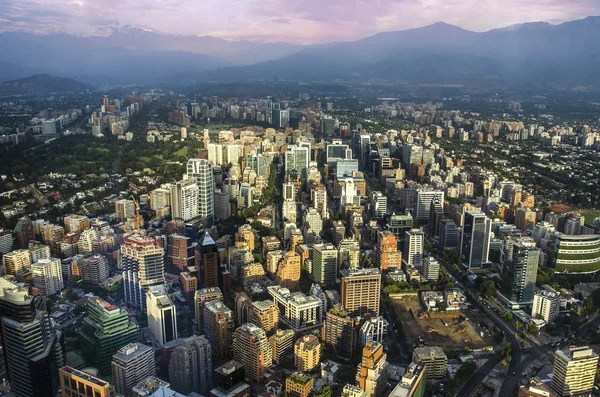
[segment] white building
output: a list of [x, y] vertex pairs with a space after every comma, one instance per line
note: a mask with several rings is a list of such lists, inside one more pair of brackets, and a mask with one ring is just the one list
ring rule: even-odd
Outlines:
[[403, 257], [403, 261], [407, 267], [412, 267], [421, 268], [423, 260], [424, 242], [424, 234], [421, 230], [417, 229], [413, 229], [405, 232], [404, 248]]
[[375, 341], [384, 344], [386, 340], [386, 338], [389, 322], [382, 316], [378, 316], [368, 319], [359, 330], [359, 338], [361, 346], [365, 346], [367, 342], [371, 342]]
[[545, 288], [534, 292], [533, 304], [531, 316], [533, 318], [541, 317], [544, 321], [549, 322], [553, 321], [558, 316], [560, 308], [560, 295], [549, 286], [545, 286]]
[[175, 306], [169, 297], [164, 286], [151, 286], [146, 294], [146, 302], [148, 322], [148, 326], [152, 334], [161, 345], [173, 340], [177, 338], [177, 315]]
[[287, 288], [283, 288], [279, 286], [269, 286], [268, 291], [277, 305], [279, 312], [279, 320], [284, 323], [296, 332], [304, 332], [319, 328], [322, 324], [322, 315], [321, 311], [323, 306], [321, 300], [313, 296], [307, 296], [300, 292], [292, 293]]
[[440, 265], [438, 261], [433, 257], [430, 256], [423, 259], [423, 263], [422, 272], [423, 275], [426, 280], [437, 280], [439, 277]]
[[171, 189], [171, 214], [173, 219], [178, 218], [188, 221], [199, 216], [199, 201], [200, 195], [198, 186], [193, 179], [189, 179], [176, 182]]
[[383, 218], [387, 212], [387, 197], [381, 192], [377, 191], [373, 191], [371, 197], [371, 211], [372, 215], [376, 218]]
[[210, 162], [204, 159], [190, 159], [187, 164], [187, 173], [188, 177], [194, 180], [198, 186], [199, 195], [198, 202], [198, 214], [204, 220], [205, 224], [210, 225], [214, 222], [214, 182], [213, 167]]
[[58, 293], [64, 288], [61, 263], [60, 259], [54, 258], [47, 259], [41, 259], [37, 262], [31, 265], [32, 278], [34, 287], [39, 289], [41, 295], [45, 297]]
[[425, 190], [418, 190], [416, 200], [415, 207], [416, 205], [415, 214], [416, 218], [420, 220], [428, 220], [430, 212], [430, 206], [433, 199], [438, 199], [442, 204], [444, 201], [444, 192], [435, 190], [423, 189]]

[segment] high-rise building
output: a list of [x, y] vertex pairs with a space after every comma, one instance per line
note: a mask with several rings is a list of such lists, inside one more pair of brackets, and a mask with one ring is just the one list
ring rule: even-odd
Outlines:
[[82, 232], [87, 229], [89, 229], [90, 225], [89, 218], [82, 215], [72, 214], [64, 217], [64, 227], [65, 233], [78, 233]]
[[209, 288], [203, 288], [199, 290], [195, 291], [194, 298], [195, 314], [197, 326], [200, 333], [204, 333], [204, 307], [207, 302], [214, 300], [222, 300], [223, 296], [220, 288], [216, 287]]
[[371, 195], [371, 203], [370, 201], [371, 209], [371, 213], [373, 217], [378, 218], [383, 218], [387, 212], [387, 197], [381, 192], [377, 191], [373, 191]]
[[40, 292], [43, 297], [47, 297], [60, 292], [64, 287], [61, 262], [60, 259], [54, 258], [48, 259], [41, 259], [37, 262], [31, 265], [33, 284]]
[[115, 207], [116, 217], [121, 223], [127, 220], [135, 217], [135, 204], [133, 200], [124, 199], [120, 199], [115, 202]]
[[317, 210], [317, 209], [313, 207], [309, 207], [306, 211], [304, 215], [304, 229], [308, 231], [312, 231], [315, 235], [319, 236], [323, 228], [323, 221], [321, 215]]
[[3, 255], [8, 253], [12, 250], [13, 244], [13, 240], [12, 233], [10, 229], [6, 229], [0, 228], [0, 255]]
[[423, 189], [418, 189], [416, 195], [415, 210], [415, 217], [420, 220], [429, 220], [430, 212], [430, 207], [433, 201], [436, 200], [436, 203], [444, 203], [444, 192], [435, 190]]
[[211, 346], [210, 342], [203, 336], [193, 336], [186, 339], [171, 352], [169, 367], [169, 381], [173, 389], [180, 393], [187, 394], [194, 392], [206, 394], [213, 388], [213, 376]]
[[528, 208], [518, 208], [516, 215], [515, 224], [517, 228], [523, 231], [526, 231], [534, 228], [536, 221], [537, 212], [532, 210]]
[[489, 263], [489, 249], [491, 237], [491, 227], [492, 221], [483, 212], [466, 211], [464, 218], [463, 232], [461, 236], [460, 253], [462, 261], [467, 264], [469, 268], [479, 268], [485, 266]]
[[459, 245], [459, 230], [454, 220], [445, 219], [440, 222], [440, 234], [438, 242], [438, 246], [442, 249], [453, 248], [457, 248]]
[[196, 244], [192, 242], [192, 239], [186, 236], [176, 234], [167, 235], [167, 248], [165, 258], [165, 262], [168, 271], [178, 273], [185, 270], [188, 267], [195, 266], [195, 254]]
[[305, 146], [288, 146], [288, 147], [285, 153], [285, 172], [288, 176], [292, 171], [296, 171], [300, 177], [306, 178], [308, 165], [310, 157], [310, 148]]
[[220, 263], [219, 259], [218, 248], [210, 234], [206, 231], [203, 237], [199, 240], [195, 256], [196, 270], [197, 268], [198, 274], [199, 286], [203, 288], [220, 287], [219, 282]]
[[412, 362], [409, 365], [405, 373], [402, 377], [400, 381], [393, 390], [389, 397], [423, 397], [425, 394], [426, 378], [425, 374], [426, 370], [425, 366], [417, 363]]
[[320, 214], [323, 219], [329, 219], [328, 207], [327, 194], [327, 190], [323, 184], [317, 184], [311, 191], [312, 201], [313, 205]]
[[133, 234], [124, 238], [120, 250], [119, 262], [123, 271], [123, 278], [126, 302], [142, 310], [146, 310], [146, 293], [151, 286], [159, 285], [163, 285], [165, 280], [164, 275], [164, 250], [160, 241], [151, 237], [138, 234]]
[[4, 357], [12, 392], [19, 397], [50, 397], [54, 396], [58, 386], [54, 381], [57, 377], [57, 369], [63, 365], [63, 354], [58, 335], [50, 328], [50, 324], [46, 315], [42, 298], [31, 295], [27, 288], [14, 288], [5, 288], [0, 297], [0, 321], [2, 325], [2, 341]]
[[215, 387], [221, 387], [225, 389], [231, 389], [235, 385], [241, 382], [243, 383], [245, 378], [244, 375], [244, 368], [242, 364], [234, 360], [230, 360], [222, 365], [214, 369], [213, 374], [213, 382]]
[[113, 380], [117, 393], [127, 397], [133, 397], [133, 387], [137, 385], [140, 381], [150, 376], [156, 376], [156, 367], [153, 348], [137, 342], [128, 344], [118, 349], [112, 358], [112, 374]]
[[30, 270], [31, 266], [31, 259], [30, 254], [28, 249], [18, 249], [3, 255], [2, 260], [4, 274], [16, 276], [21, 270], [25, 269]]
[[298, 290], [301, 273], [301, 257], [296, 252], [288, 251], [279, 262], [277, 270], [276, 282], [281, 286], [288, 289], [293, 292]]
[[422, 271], [423, 277], [427, 280], [438, 280], [440, 271], [440, 265], [438, 261], [432, 256], [428, 256], [423, 259], [423, 264]]
[[59, 376], [62, 394], [62, 396], [77, 397], [86, 397], [90, 396], [97, 397], [115, 397], [115, 388], [109, 383], [89, 373], [78, 370], [69, 366], [64, 366], [59, 371]]
[[279, 286], [270, 286], [266, 288], [272, 297], [277, 306], [279, 313], [279, 321], [283, 323], [296, 332], [306, 332], [320, 327], [322, 323], [321, 318], [322, 302], [317, 298], [313, 296], [306, 296], [301, 292], [291, 293], [287, 288], [283, 288]]
[[103, 255], [92, 255], [84, 258], [81, 262], [82, 277], [84, 281], [87, 281], [93, 284], [99, 285], [110, 277], [110, 266], [107, 257]]
[[436, 379], [445, 378], [447, 371], [447, 357], [442, 348], [436, 346], [428, 347], [417, 347], [413, 349], [412, 361], [426, 366], [426, 375], [427, 379]]
[[175, 306], [169, 297], [164, 286], [151, 286], [146, 294], [146, 301], [148, 324], [150, 331], [155, 338], [161, 345], [177, 338], [177, 315]]
[[543, 286], [546, 288], [538, 290], [534, 293], [531, 317], [536, 318], [539, 316], [548, 323], [553, 321], [558, 316], [560, 308], [560, 294], [548, 286]]
[[163, 208], [167, 207], [171, 205], [171, 190], [164, 188], [153, 189], [149, 194], [150, 209], [157, 211]]
[[534, 296], [540, 252], [540, 250], [534, 247], [525, 245], [522, 243], [518, 242], [513, 245], [513, 251], [512, 260], [505, 272], [506, 281], [503, 284], [502, 295], [511, 302], [526, 306], [531, 306]]
[[225, 220], [231, 217], [231, 208], [230, 197], [228, 193], [220, 191], [215, 191], [214, 198], [214, 205], [215, 207], [214, 212], [215, 216], [215, 220], [219, 221], [220, 220]]
[[253, 302], [251, 306], [251, 322], [264, 330], [268, 337], [277, 331], [278, 327], [278, 313], [277, 304], [270, 300]]
[[255, 237], [254, 230], [250, 224], [244, 224], [246, 225], [241, 225], [235, 235], [235, 242], [244, 242], [248, 244], [248, 248], [250, 251], [254, 251], [255, 245]]
[[344, 263], [348, 267], [354, 269], [358, 268], [360, 265], [361, 252], [360, 251], [360, 242], [353, 239], [344, 239], [339, 242], [338, 246], [339, 256], [339, 263], [341, 267]]
[[412, 229], [406, 232], [405, 236], [404, 245], [403, 261], [407, 267], [412, 267], [421, 268], [423, 259], [424, 245], [424, 234], [421, 230], [417, 229]]
[[312, 276], [315, 281], [327, 287], [332, 287], [336, 284], [338, 269], [338, 251], [333, 244], [317, 244], [313, 246], [312, 269]]
[[199, 215], [204, 221], [205, 225], [209, 226], [213, 224], [214, 220], [214, 184], [213, 167], [211, 163], [204, 159], [190, 159], [187, 164], [187, 173], [188, 177], [194, 180], [198, 187], [199, 197], [198, 195]]
[[402, 261], [402, 253], [397, 250], [398, 244], [395, 235], [389, 231], [378, 231], [377, 245], [375, 247], [375, 258], [378, 268], [382, 271], [389, 269], [400, 269]]
[[212, 353], [221, 360], [231, 357], [231, 349], [233, 341], [234, 321], [233, 312], [223, 303], [219, 300], [212, 300], [204, 303], [204, 334], [214, 348]]
[[359, 333], [359, 341], [361, 346], [365, 346], [369, 342], [377, 342], [381, 344], [385, 343], [387, 335], [387, 331], [389, 323], [383, 316], [375, 316], [367, 319], [361, 327]]
[[310, 372], [319, 365], [321, 358], [321, 345], [319, 339], [314, 335], [306, 335], [299, 338], [294, 345], [294, 363], [297, 370], [305, 372]]
[[251, 382], [261, 383], [265, 377], [265, 369], [271, 367], [272, 363], [272, 349], [266, 336], [265, 331], [253, 324], [248, 323], [241, 326], [235, 330], [233, 338], [233, 351], [234, 359], [242, 364], [245, 370], [246, 379]]
[[555, 244], [554, 254], [552, 258], [552, 264], [557, 272], [561, 272], [565, 271], [570, 274], [581, 273], [592, 273], [600, 270], [600, 235], [596, 234], [571, 236], [557, 232], [555, 234], [556, 239]]
[[427, 227], [427, 232], [430, 237], [438, 237], [440, 234], [441, 221], [443, 220], [444, 216], [443, 202], [437, 197], [432, 199]]
[[599, 356], [592, 351], [592, 349], [586, 346], [582, 347], [575, 347], [573, 346], [564, 351], [558, 350], [555, 354], [554, 369], [553, 367], [551, 388], [559, 397], [591, 395], [590, 394], [594, 386], [595, 374], [598, 366]]
[[387, 385], [388, 377], [388, 368], [387, 357], [383, 345], [377, 342], [369, 342], [363, 347], [362, 354], [362, 359], [357, 369], [356, 380], [359, 387], [365, 391], [367, 397], [381, 397]]
[[375, 268], [360, 268], [355, 270], [351, 269], [343, 269], [341, 272], [342, 277], [341, 286], [341, 303], [351, 316], [358, 316], [366, 314], [379, 314], [380, 306], [381, 272]]
[[116, 351], [123, 346], [136, 341], [138, 338], [138, 328], [134, 323], [130, 322], [128, 312], [97, 297], [89, 297], [86, 309], [88, 313], [79, 332], [79, 337], [83, 357], [88, 365], [92, 366], [98, 369], [102, 375], [110, 373], [111, 360]]
[[171, 197], [171, 215], [173, 219], [181, 219], [185, 221], [193, 220], [199, 216], [199, 210], [200, 206], [199, 201], [200, 196], [199, 191], [199, 187], [194, 179], [189, 179], [185, 180], [179, 181], [172, 185], [170, 193]]
[[327, 312], [325, 322], [322, 331], [322, 338], [325, 343], [332, 347], [338, 356], [342, 358], [348, 359], [352, 358], [357, 347], [359, 326], [361, 321], [359, 317], [352, 317], [341, 305], [337, 305]]
[[272, 352], [272, 359], [274, 363], [281, 364], [286, 359], [292, 356], [294, 352], [294, 338], [295, 334], [293, 330], [289, 329], [286, 330], [278, 329], [274, 335], [269, 338], [269, 342], [271, 346]]
[[29, 246], [29, 242], [34, 239], [34, 229], [33, 222], [28, 218], [24, 217], [19, 220], [13, 231], [15, 235], [17, 242], [17, 247], [20, 249], [27, 249]]
[[314, 380], [310, 375], [297, 371], [286, 378], [286, 385], [285, 387], [287, 395], [291, 397], [309, 397], [312, 392]]

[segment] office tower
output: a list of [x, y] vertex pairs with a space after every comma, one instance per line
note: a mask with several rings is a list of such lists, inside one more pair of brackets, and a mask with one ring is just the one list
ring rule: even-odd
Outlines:
[[65, 233], [78, 233], [82, 232], [90, 227], [89, 218], [81, 215], [72, 214], [64, 217], [64, 227]]
[[377, 245], [375, 247], [375, 260], [378, 267], [382, 272], [388, 269], [400, 269], [402, 261], [402, 253], [397, 250], [398, 244], [395, 236], [389, 231], [378, 231]]
[[269, 338], [269, 342], [271, 346], [272, 352], [272, 359], [274, 363], [281, 364], [287, 358], [291, 357], [294, 351], [294, 338], [295, 334], [293, 330], [289, 329], [286, 330], [278, 329], [274, 335]]
[[172, 185], [170, 193], [171, 197], [171, 215], [173, 219], [181, 219], [185, 221], [193, 220], [199, 216], [199, 210], [200, 206], [199, 201], [200, 196], [199, 191], [199, 187], [194, 179], [189, 179], [185, 180], [179, 181]]
[[484, 213], [480, 212], [466, 211], [464, 219], [464, 223], [460, 246], [460, 253], [462, 261], [467, 264], [469, 268], [476, 268], [486, 266], [489, 262], [488, 258], [491, 234], [491, 227], [492, 221]]
[[376, 316], [367, 319], [361, 327], [359, 331], [359, 342], [361, 346], [365, 346], [369, 342], [377, 342], [381, 344], [385, 343], [387, 335], [387, 331], [389, 323], [383, 316]]
[[356, 380], [359, 387], [365, 391], [367, 397], [381, 397], [387, 385], [388, 377], [388, 368], [387, 357], [383, 345], [377, 342], [369, 342], [362, 348], [362, 359], [357, 369]]
[[263, 301], [253, 302], [251, 306], [251, 322], [264, 330], [267, 336], [272, 335], [278, 328], [278, 312], [276, 304], [270, 300], [265, 300]]
[[441, 249], [453, 248], [457, 248], [459, 245], [459, 230], [456, 225], [455, 221], [448, 219], [443, 219], [440, 224], [440, 235], [438, 245]]
[[404, 215], [392, 214], [389, 219], [389, 222], [387, 226], [388, 230], [395, 236], [398, 242], [398, 248], [402, 250], [402, 243], [405, 237], [405, 232], [411, 230], [413, 226], [414, 221], [411, 215]]
[[123, 270], [123, 277], [125, 296], [125, 300], [132, 305], [143, 311], [146, 309], [146, 293], [149, 287], [157, 285], [163, 285], [165, 280], [164, 275], [164, 251], [161, 242], [157, 239], [148, 236], [137, 234], [132, 234], [125, 237], [122, 241], [120, 250], [119, 261]]
[[523, 231], [526, 231], [533, 228], [535, 226], [537, 213], [533, 211], [528, 208], [520, 208], [517, 210], [515, 224], [517, 228]]
[[31, 265], [32, 278], [34, 287], [38, 289], [41, 295], [46, 298], [51, 295], [58, 293], [64, 288], [62, 273], [62, 268], [60, 259], [54, 258], [48, 259], [41, 259], [37, 262]]
[[380, 306], [381, 274], [379, 270], [374, 268], [364, 268], [360, 269], [345, 269], [341, 271], [342, 278], [341, 287], [341, 303], [351, 316], [358, 316], [366, 314], [379, 314]]
[[300, 292], [292, 293], [287, 289], [279, 286], [268, 286], [268, 291], [277, 305], [279, 313], [279, 321], [283, 323], [296, 332], [306, 332], [321, 327], [321, 315], [322, 305], [320, 300], [313, 296], [307, 296]]
[[199, 290], [195, 291], [194, 298], [194, 302], [196, 322], [200, 333], [204, 333], [204, 307], [207, 302], [214, 300], [222, 300], [223, 296], [220, 288], [216, 287], [209, 288], [203, 288]]
[[447, 357], [442, 348], [436, 346], [418, 347], [413, 349], [412, 361], [426, 366], [426, 379], [438, 379], [446, 377], [447, 369]]
[[203, 336], [192, 336], [187, 338], [171, 352], [169, 367], [169, 380], [171, 387], [179, 393], [188, 394], [194, 392], [205, 394], [213, 388], [213, 376], [211, 346], [210, 342]]
[[220, 220], [225, 220], [231, 217], [231, 208], [230, 197], [228, 193], [219, 191], [215, 191], [214, 196], [214, 205], [215, 207], [214, 212], [215, 216], [215, 220], [219, 221]]
[[555, 354], [554, 369], [553, 367], [551, 389], [560, 397], [589, 395], [593, 388], [599, 357], [588, 346], [580, 347], [576, 347], [572, 346], [564, 351], [558, 350]]
[[321, 358], [321, 345], [319, 339], [314, 335], [305, 335], [297, 340], [294, 346], [294, 363], [297, 370], [305, 372], [310, 372], [319, 365]]
[[31, 266], [31, 259], [30, 254], [28, 249], [20, 249], [13, 251], [6, 254], [2, 257], [2, 261], [4, 272], [4, 274], [16, 276], [22, 269], [30, 270]]
[[371, 215], [375, 218], [382, 218], [386, 215], [387, 211], [387, 197], [381, 192], [377, 191], [373, 191], [371, 197], [371, 203], [370, 201], [371, 209]]
[[103, 95], [103, 106], [105, 110], [103, 111], [107, 112], [109, 110], [107, 110], [109, 106], [109, 99], [108, 95]]
[[167, 235], [167, 248], [165, 258], [165, 262], [168, 271], [178, 273], [183, 271], [187, 268], [195, 265], [195, 254], [196, 244], [192, 242], [192, 239], [186, 236], [176, 234]]
[[255, 245], [255, 240], [254, 229], [248, 224], [238, 226], [238, 230], [235, 235], [235, 242], [244, 242], [248, 244], [248, 248], [250, 251], [254, 251]]
[[548, 286], [542, 286], [545, 288], [535, 291], [533, 299], [533, 305], [531, 315], [532, 318], [536, 318], [539, 316], [548, 323], [553, 321], [558, 316], [560, 308], [560, 294]]
[[337, 245], [345, 238], [346, 232], [346, 227], [342, 221], [333, 221], [332, 223], [333, 239], [333, 243]]
[[557, 232], [555, 234], [555, 253], [551, 260], [556, 272], [561, 272], [565, 271], [570, 274], [577, 273], [591, 273], [600, 269], [600, 234], [571, 236]]
[[440, 198], [436, 197], [431, 200], [429, 216], [427, 227], [427, 232], [430, 237], [437, 237], [440, 235], [440, 231], [441, 223], [444, 217], [443, 202], [438, 199]]
[[345, 359], [351, 359], [357, 346], [359, 326], [361, 321], [359, 317], [352, 317], [341, 305], [336, 305], [327, 312], [325, 322], [322, 331], [322, 338], [325, 343], [332, 347], [338, 356]]
[[149, 194], [150, 208], [155, 211], [157, 211], [163, 208], [170, 206], [171, 202], [171, 190], [164, 188], [157, 188], [159, 189], [152, 190]]
[[187, 164], [187, 172], [188, 178], [193, 179], [198, 186], [199, 195], [198, 198], [198, 214], [203, 219], [206, 226], [212, 225], [214, 220], [214, 185], [213, 166], [206, 159], [190, 159]]
[[17, 247], [21, 249], [25, 249], [29, 247], [29, 242], [34, 239], [34, 227], [32, 221], [28, 218], [24, 217], [19, 220], [13, 231], [15, 235], [17, 242]]
[[343, 387], [341, 396], [344, 397], [366, 397], [366, 393], [359, 387], [355, 385], [351, 384], [347, 384]]
[[185, 271], [179, 274], [179, 278], [181, 286], [181, 291], [183, 295], [189, 306], [193, 309], [195, 306], [194, 297], [195, 293], [198, 289], [198, 280], [195, 273], [193, 274], [189, 272]]
[[435, 199], [437, 203], [444, 203], [444, 192], [440, 191], [424, 189], [418, 189], [417, 192], [415, 205], [416, 209], [415, 213], [415, 217], [420, 220], [429, 220], [431, 203]]
[[360, 196], [357, 189], [357, 185], [355, 183], [354, 179], [350, 178], [345, 178], [347, 179], [337, 181], [341, 184], [340, 201], [340, 206], [344, 207], [347, 205], [360, 205]]
[[117, 393], [127, 397], [133, 397], [133, 387], [137, 385], [140, 381], [150, 376], [156, 376], [156, 367], [153, 348], [143, 344], [135, 342], [126, 345], [117, 350], [112, 357], [112, 375], [115, 388]]
[[301, 273], [301, 257], [296, 252], [288, 251], [279, 262], [277, 270], [276, 283], [282, 287], [288, 289], [293, 292], [299, 290], [299, 284]]
[[213, 239], [207, 231], [198, 243], [195, 255], [195, 261], [198, 274], [199, 286], [203, 288], [220, 287], [219, 282], [219, 275], [220, 267], [218, 249]]
[[265, 331], [253, 324], [247, 323], [236, 329], [233, 336], [233, 351], [234, 359], [239, 362], [244, 366], [246, 379], [251, 382], [261, 383], [264, 379], [265, 375], [265, 369], [272, 366], [272, 349], [266, 336]]
[[301, 178], [306, 178], [308, 165], [310, 156], [310, 148], [305, 146], [288, 146], [284, 156], [285, 156], [285, 174], [288, 175], [293, 171], [296, 171]]
[[344, 239], [338, 244], [339, 258], [339, 263], [341, 267], [343, 264], [352, 269], [358, 268], [360, 264], [360, 259], [361, 255], [360, 250], [360, 243], [353, 239]]
[[569, 235], [581, 235], [582, 233], [582, 227], [585, 223], [585, 218], [583, 217], [573, 217], [566, 220], [564, 228], [565, 232], [564, 234]]
[[236, 385], [236, 384], [243, 383], [245, 378], [244, 375], [244, 368], [242, 364], [234, 360], [231, 360], [218, 367], [214, 369], [213, 374], [213, 382], [215, 387], [220, 387], [224, 389], [230, 389]]
[[59, 376], [62, 396], [77, 397], [85, 397], [89, 396], [98, 397], [115, 397], [115, 388], [109, 383], [93, 375], [96, 374], [81, 371], [66, 365], [59, 370]]
[[286, 378], [286, 382], [285, 389], [288, 396], [293, 397], [309, 397], [312, 392], [314, 380], [310, 375], [297, 371], [296, 371]]
[[412, 362], [409, 365], [405, 373], [390, 395], [390, 397], [421, 397], [425, 395], [426, 378], [425, 374], [427, 369], [423, 365]]
[[423, 264], [422, 271], [423, 277], [427, 280], [438, 280], [439, 276], [440, 269], [440, 265], [438, 261], [432, 256], [428, 256], [423, 259]]
[[417, 229], [413, 229], [406, 232], [405, 235], [404, 247], [403, 260], [406, 266], [411, 267], [421, 268], [423, 259], [424, 245], [424, 234], [421, 230]]
[[516, 303], [520, 305], [530, 306], [533, 301], [537, 271], [540, 253], [540, 250], [534, 247], [525, 245], [517, 241], [513, 247], [512, 262], [505, 271], [505, 281], [503, 286], [502, 293], [509, 301]]
[[204, 303], [204, 336], [210, 341], [213, 348], [213, 354], [221, 360], [225, 359], [230, 357], [232, 343], [233, 341], [232, 337], [234, 328], [234, 319], [233, 312], [223, 303], [219, 300], [212, 300]]
[[319, 184], [312, 189], [311, 190], [311, 196], [312, 202], [314, 207], [321, 216], [322, 219], [328, 219], [329, 217], [328, 209], [327, 192], [326, 188], [323, 184]]
[[115, 206], [116, 218], [121, 222], [123, 222], [130, 218], [134, 218], [136, 214], [135, 211], [135, 205], [133, 200], [124, 199], [120, 199], [115, 202]]
[[312, 262], [313, 266], [312, 271], [312, 276], [315, 281], [327, 287], [332, 287], [336, 284], [338, 269], [338, 252], [335, 246], [331, 244], [317, 244], [313, 246], [313, 255]]
[[134, 323], [130, 322], [128, 312], [97, 297], [91, 296], [88, 300], [86, 308], [88, 313], [79, 332], [79, 338], [83, 357], [88, 365], [97, 368], [101, 374], [106, 374], [110, 373], [110, 365], [112, 356], [121, 346], [137, 341], [138, 327]]
[[164, 286], [151, 286], [146, 293], [146, 301], [148, 324], [149, 329], [153, 336], [161, 345], [177, 338], [177, 315], [175, 306], [169, 297]]
[[321, 232], [323, 228], [323, 221], [320, 213], [315, 208], [311, 207], [307, 209], [304, 215], [304, 229], [314, 232], [318, 236]]
[[0, 255], [3, 255], [8, 253], [12, 250], [13, 242], [12, 234], [11, 230], [7, 229], [4, 229], [0, 228]]
[[110, 266], [107, 257], [103, 255], [91, 255], [93, 256], [84, 257], [81, 263], [82, 277], [84, 281], [87, 281], [93, 284], [99, 285], [107, 279], [109, 278], [110, 273]]
[[2, 339], [4, 358], [7, 368], [7, 373], [11, 386], [11, 390], [17, 397], [54, 397], [57, 387], [53, 382], [56, 377], [57, 369], [63, 365], [63, 354], [58, 335], [50, 328], [50, 324], [46, 315], [42, 298], [30, 295], [27, 288], [4, 288], [3, 294], [0, 298], [0, 321], [2, 325]]

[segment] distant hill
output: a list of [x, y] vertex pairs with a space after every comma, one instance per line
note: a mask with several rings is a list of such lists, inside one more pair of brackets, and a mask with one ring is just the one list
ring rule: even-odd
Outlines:
[[45, 74], [41, 74], [15, 80], [7, 81], [0, 84], [0, 96], [31, 95], [42, 95], [54, 93], [77, 93], [93, 89], [94, 87], [69, 78], [62, 78]]

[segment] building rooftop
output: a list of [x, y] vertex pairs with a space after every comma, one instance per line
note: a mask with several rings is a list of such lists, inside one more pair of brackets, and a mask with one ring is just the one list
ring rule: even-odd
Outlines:
[[381, 274], [378, 268], [358, 268], [356, 269], [344, 269], [340, 271], [343, 277], [347, 278], [350, 277], [373, 276], [380, 276]]
[[210, 393], [212, 396], [219, 397], [227, 397], [240, 395], [244, 390], [249, 389], [249, 385], [243, 382], [240, 382], [230, 388], [231, 389], [225, 389], [221, 387], [216, 388], [211, 390]]
[[113, 356], [113, 360], [116, 359], [127, 362], [132, 360], [147, 352], [148, 350], [152, 350], [152, 348], [143, 344], [136, 342], [137, 343], [132, 343], [125, 346], [118, 350]]
[[240, 369], [243, 368], [243, 364], [239, 362], [234, 360], [231, 360], [214, 369], [214, 372], [218, 373], [224, 376], [227, 376]]
[[112, 388], [109, 383], [90, 374], [71, 367], [69, 366], [61, 367], [61, 371], [63, 371], [76, 376], [89, 382], [101, 387], [109, 386]]

